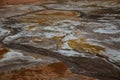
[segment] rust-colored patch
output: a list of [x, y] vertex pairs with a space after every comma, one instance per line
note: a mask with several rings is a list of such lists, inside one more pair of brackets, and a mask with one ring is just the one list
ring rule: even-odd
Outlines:
[[77, 21], [80, 19], [78, 18], [80, 15], [80, 13], [76, 11], [71, 11], [57, 10], [45, 10], [32, 14], [35, 16], [30, 15], [24, 16], [18, 20], [21, 22], [26, 23], [32, 22], [30, 23], [36, 23], [47, 26], [49, 25], [53, 25], [54, 22], [64, 20], [70, 20]]
[[60, 75], [65, 73], [68, 69], [66, 65], [64, 63], [60, 62], [58, 63], [54, 63], [47, 66], [53, 69], [55, 73], [60, 74]]
[[71, 80], [69, 79], [78, 80], [96, 80], [96, 79], [81, 75], [73, 74], [70, 70], [69, 71], [67, 67], [64, 63], [60, 62], [57, 62], [59, 63], [54, 63], [46, 65], [42, 65], [42, 66], [37, 65], [36, 67], [31, 67], [30, 69], [30, 67], [26, 69], [24, 68], [19, 70], [15, 70], [7, 72], [0, 73], [0, 80]]
[[1, 47], [0, 48], [0, 59], [4, 57], [3, 56], [7, 51], [8, 53], [9, 49]]
[[12, 72], [2, 73], [0, 75], [0, 80], [49, 80], [53, 78], [53, 79], [57, 77], [55, 73], [51, 72], [53, 71], [51, 70], [45, 66], [38, 66], [40, 67], [36, 67], [25, 69], [25, 68], [18, 70], [10, 71]]
[[67, 11], [63, 10], [44, 10], [36, 14], [40, 15], [44, 15], [42, 14], [47, 15], [56, 15], [63, 16], [67, 16], [72, 17], [70, 16], [75, 17], [81, 16], [80, 15], [80, 13], [76, 11], [69, 11], [65, 10]]
[[97, 45], [92, 45], [94, 44], [87, 43], [85, 39], [76, 39], [74, 40], [69, 40], [68, 42], [69, 46], [78, 51], [83, 52], [94, 54], [101, 54], [101, 51], [105, 52], [105, 48], [102, 47]]

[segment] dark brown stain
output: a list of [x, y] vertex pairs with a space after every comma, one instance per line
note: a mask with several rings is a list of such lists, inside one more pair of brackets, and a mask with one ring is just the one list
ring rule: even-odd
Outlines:
[[0, 47], [0, 59], [4, 57], [2, 56], [10, 50], [7, 48]]
[[64, 74], [68, 69], [66, 65], [64, 63], [60, 62], [58, 63], [54, 63], [47, 66], [53, 69], [55, 73], [60, 74]]

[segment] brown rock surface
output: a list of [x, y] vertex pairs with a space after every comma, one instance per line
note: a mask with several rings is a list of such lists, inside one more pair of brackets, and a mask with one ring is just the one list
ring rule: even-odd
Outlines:
[[[120, 80], [120, 22], [120, 0], [40, 0], [34, 3], [35, 0], [25, 0], [27, 1], [20, 0], [16, 1], [10, 0], [1, 0], [6, 3], [11, 4], [0, 7], [0, 43], [4, 44], [4, 46], [9, 47], [11, 51], [7, 52], [7, 48], [0, 48], [1, 53], [0, 66], [0, 80], [9, 80], [13, 79], [18, 80], [34, 79], [39, 80], [39, 78], [44, 80], [78, 80], [83, 79], [87, 80], [92, 79], [86, 76], [97, 78], [101, 80]], [[10, 5], [12, 4], [18, 4], [16, 5]], [[16, 50], [11, 50], [11, 48], [14, 49]], [[77, 74], [73, 74], [73, 72]], [[67, 65], [69, 68], [68, 70]], [[26, 4], [29, 3], [31, 4]]]
[[0, 4], [3, 5], [12, 5], [25, 4], [30, 4], [35, 3], [39, 5], [41, 4], [42, 5], [48, 3], [54, 3], [58, 1], [59, 0], [16, 0], [18, 1], [14, 0], [0, 0], [1, 3]]
[[[47, 57], [40, 55], [35, 55], [35, 54], [22, 51], [19, 51], [9, 50], [1, 45], [0, 48], [0, 53], [5, 53], [0, 55], [3, 57], [1, 57], [0, 62], [0, 80], [14, 80], [12, 79], [17, 80], [72, 80], [70, 79], [77, 80], [97, 80], [97, 79], [89, 77], [83, 75], [73, 74], [69, 69], [63, 62], [59, 62], [57, 59], [49, 57]], [[6, 53], [7, 52], [9, 53]], [[33, 56], [35, 57], [32, 57]]]
[[7, 48], [5, 48], [0, 45], [0, 59], [4, 57], [2, 56], [10, 50]]
[[[39, 4], [50, 3], [58, 2], [58, 3], [71, 2], [84, 1], [95, 1], [108, 2], [106, 1], [110, 2], [108, 1], [114, 1], [112, 0], [44, 0], [46, 1], [42, 0], [16, 0], [18, 1], [12, 0], [0, 0], [1, 4], [26, 4], [35, 2], [39, 2]], [[119, 4], [120, 0], [114, 0], [115, 1], [113, 2], [118, 2]], [[93, 5], [94, 7], [94, 4]]]
[[34, 13], [34, 16], [32, 16], [32, 14], [24, 16], [18, 20], [23, 23], [38, 23], [39, 24], [48, 26], [49, 25], [53, 25], [56, 21], [67, 20], [71, 20], [78, 21], [79, 19], [80, 13], [76, 11], [72, 11], [58, 10], [45, 10], [38, 12]]
[[30, 3], [38, 1], [39, 0], [0, 0], [1, 4], [21, 4]]
[[98, 79], [91, 78], [86, 76], [74, 74], [72, 73], [71, 72], [64, 63], [58, 62], [60, 63], [55, 63], [47, 65], [39, 66], [34, 67], [25, 69], [24, 67], [24, 69], [16, 70], [4, 73], [0, 73], [0, 80], [72, 80], [70, 79], [75, 80], [96, 80]]

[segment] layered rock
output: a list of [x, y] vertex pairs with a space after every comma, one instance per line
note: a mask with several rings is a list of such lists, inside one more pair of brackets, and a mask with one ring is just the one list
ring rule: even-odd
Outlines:
[[[102, 1], [98, 0], [90, 0], [92, 1], [86, 0], [76, 0], [63, 1], [59, 0], [57, 1], [53, 1], [52, 3], [48, 4], [45, 2], [47, 4], [41, 3], [37, 3], [29, 5], [24, 4], [20, 5], [16, 5], [8, 6], [4, 8], [0, 9], [0, 17], [1, 15], [0, 22], [0, 39], [2, 44], [7, 47], [24, 51], [31, 53], [31, 52], [35, 54], [31, 56], [39, 57], [38, 56], [39, 54], [43, 55], [56, 58], [65, 63], [74, 73], [88, 75], [86, 76], [90, 76], [104, 80], [119, 80], [120, 72], [120, 47], [119, 42], [120, 44], [119, 36], [120, 38], [120, 32], [119, 28], [120, 24], [119, 7], [119, 1], [103, 0]], [[29, 63], [24, 63], [23, 65], [20, 60], [20, 64], [21, 63], [22, 67], [29, 66], [28, 64], [36, 65], [37, 63], [37, 67], [31, 68], [29, 68], [28, 72], [31, 71], [34, 73], [30, 75], [34, 75], [34, 74], [38, 68], [38, 71], [42, 69], [49, 68], [48, 64], [42, 65], [46, 68], [44, 68], [40, 65], [39, 67], [38, 63], [40, 62], [34, 62], [35, 58], [34, 58], [32, 63], [28, 61], [32, 58], [22, 55], [21, 54], [23, 60], [25, 57], [26, 59]], [[22, 70], [13, 71], [12, 72], [3, 74], [2, 76], [6, 76], [10, 74], [14, 74], [8, 77], [11, 78], [15, 74], [19, 74], [23, 73], [19, 71], [22, 71], [27, 73], [27, 69], [20, 69]], [[49, 71], [54, 73], [51, 74], [55, 75], [53, 80], [59, 76], [57, 75], [56, 77], [56, 72], [55, 72], [51, 70]], [[5, 53], [3, 48], [1, 51], [1, 57], [2, 59]], [[17, 59], [15, 57], [14, 61], [19, 63], [19, 59], [21, 60], [21, 58]], [[82, 79], [83, 78], [73, 77], [73, 79], [78, 80]], [[38, 76], [34, 77], [34, 78], [38, 79], [39, 74], [35, 74]], [[62, 76], [61, 80], [67, 79]], [[8, 9], [11, 14], [8, 14]], [[16, 55], [16, 52], [11, 54]], [[9, 69], [7, 66], [5, 70]], [[16, 10], [15, 14], [12, 13]], [[11, 61], [11, 65], [13, 64]], [[28, 79], [27, 77], [24, 78]], [[69, 80], [68, 76], [67, 78]], [[59, 72], [61, 71], [56, 71]], [[24, 75], [27, 76], [26, 74]]]
[[42, 80], [69, 80], [73, 79], [78, 80], [98, 80], [90, 77], [88, 77], [83, 75], [73, 74], [63, 62], [61, 62], [58, 60], [54, 58], [46, 57], [41, 55], [37, 55], [37, 57], [35, 54], [22, 51], [11, 50], [10, 48], [10, 50], [6, 48], [2, 47], [0, 49], [1, 60], [0, 58], [0, 80], [20, 80], [18, 79], [23, 80], [34, 80], [32, 79], [37, 80], [37, 79]]
[[78, 80], [96, 80], [98, 79], [91, 78], [86, 76], [74, 74], [70, 72], [65, 64], [60, 62], [61, 63], [55, 63], [47, 65], [38, 66], [30, 68], [25, 69], [15, 70], [10, 72], [4, 73], [0, 73], [0, 79], [3, 80], [14, 80], [12, 79], [17, 80], [21, 79], [19, 80], [26, 80], [24, 79], [29, 80], [34, 80], [32, 79], [37, 80], [37, 79], [42, 80], [69, 80], [73, 79]]

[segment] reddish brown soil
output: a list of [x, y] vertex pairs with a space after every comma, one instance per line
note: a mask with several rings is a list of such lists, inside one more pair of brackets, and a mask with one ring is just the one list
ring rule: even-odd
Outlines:
[[0, 45], [0, 59], [4, 57], [3, 56], [5, 53], [9, 51], [9, 49], [5, 48]]
[[25, 69], [15, 70], [10, 72], [4, 73], [0, 73], [0, 80], [72, 80], [70, 79], [75, 80], [96, 80], [96, 79], [81, 75], [77, 75], [70, 72], [72, 71], [68, 70], [67, 66], [63, 63], [59, 62], [60, 63], [55, 63], [47, 65], [39, 66]]

